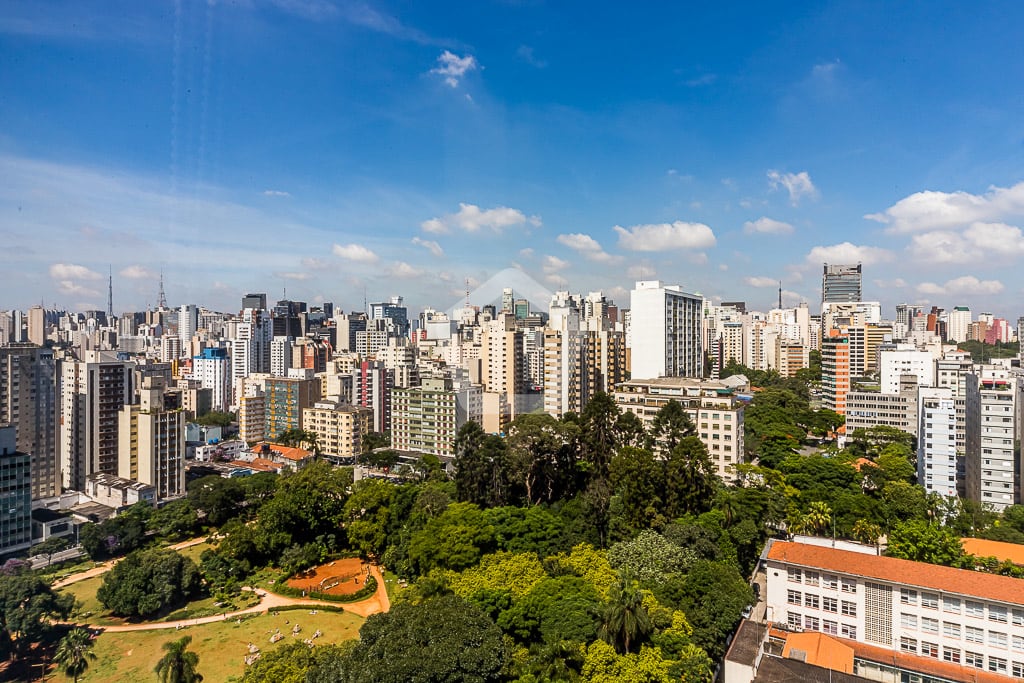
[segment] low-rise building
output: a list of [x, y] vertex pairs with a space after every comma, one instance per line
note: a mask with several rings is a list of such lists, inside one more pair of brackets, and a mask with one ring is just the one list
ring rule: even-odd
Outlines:
[[345, 462], [351, 464], [362, 451], [362, 439], [372, 431], [373, 419], [373, 409], [343, 404], [336, 401], [317, 401], [313, 407], [304, 409], [302, 419], [302, 429], [315, 434], [320, 452], [329, 460]]

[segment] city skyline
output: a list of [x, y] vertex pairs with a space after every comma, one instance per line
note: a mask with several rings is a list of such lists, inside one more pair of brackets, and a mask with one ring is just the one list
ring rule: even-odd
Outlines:
[[693, 9], [494, 3], [469, 9], [296, 0], [232, 5], [184, 2], [120, 7], [97, 3], [8, 3], [0, 11], [0, 49], [13, 58], [3, 72], [0, 219], [7, 244], [0, 279], [8, 306], [106, 310], [108, 268], [113, 271], [115, 313], [155, 306], [161, 269], [170, 305], [197, 303], [231, 311], [247, 290], [360, 310], [363, 302], [402, 294], [411, 308], [447, 307], [503, 269], [517, 266], [551, 290], [602, 291], [625, 307], [635, 280], [656, 278], [714, 300], [745, 300], [753, 310], [774, 308], [781, 279], [785, 306], [820, 303], [821, 263], [864, 263], [864, 299], [881, 301], [887, 318], [897, 303], [968, 307], [1015, 321], [1024, 281], [1013, 266], [1024, 252], [1024, 174], [1019, 156], [1021, 60], [1013, 30], [1024, 9], [1007, 2], [968, 8], [948, 3], [894, 9], [884, 4]]

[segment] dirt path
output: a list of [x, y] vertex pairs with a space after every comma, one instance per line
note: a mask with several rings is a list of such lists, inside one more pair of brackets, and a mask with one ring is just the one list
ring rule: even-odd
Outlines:
[[[374, 595], [359, 602], [347, 603], [340, 603], [318, 600], [293, 598], [267, 592], [261, 589], [255, 591], [260, 597], [260, 603], [252, 607], [226, 614], [167, 622], [156, 622], [113, 626], [87, 625], [87, 628], [109, 632], [120, 632], [165, 629], [178, 629], [221, 621], [228, 621], [239, 616], [264, 612], [291, 605], [301, 605], [313, 608], [327, 606], [341, 606], [346, 611], [363, 617], [390, 610], [390, 602], [383, 576], [378, 566], [371, 566], [371, 572], [377, 580], [377, 589]], [[249, 587], [243, 590], [254, 590]]]
[[[110, 570], [113, 566], [123, 558], [115, 558], [91, 569], [79, 572], [54, 583], [51, 587], [55, 590], [65, 587], [74, 583], [92, 578], [103, 574]], [[169, 546], [168, 549], [175, 550], [180, 550], [206, 542], [208, 537], [203, 537], [185, 541]]]

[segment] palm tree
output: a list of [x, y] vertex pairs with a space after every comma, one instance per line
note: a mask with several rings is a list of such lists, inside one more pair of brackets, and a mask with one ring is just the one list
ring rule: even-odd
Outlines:
[[805, 525], [816, 534], [818, 534], [827, 529], [829, 524], [832, 520], [832, 511], [828, 504], [821, 501], [815, 501], [810, 504], [809, 509], [805, 517]]
[[643, 595], [636, 583], [628, 578], [621, 578], [612, 588], [609, 595], [609, 602], [605, 605], [599, 634], [601, 638], [614, 647], [621, 653], [628, 653], [631, 646], [642, 640], [652, 632], [653, 628], [649, 614], [642, 603]]
[[61, 639], [57, 647], [54, 658], [65, 674], [73, 677], [76, 683], [80, 675], [84, 673], [88, 668], [90, 660], [94, 660], [97, 658], [93, 650], [93, 643], [91, 634], [85, 628], [74, 628]]
[[154, 670], [161, 683], [200, 683], [204, 678], [196, 672], [199, 658], [197, 654], [186, 649], [192, 640], [192, 636], [185, 636], [178, 640], [167, 642], [162, 646], [166, 653], [156, 666]]

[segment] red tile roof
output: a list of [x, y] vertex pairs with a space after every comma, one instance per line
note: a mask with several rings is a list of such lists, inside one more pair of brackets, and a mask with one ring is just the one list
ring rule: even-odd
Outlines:
[[823, 569], [871, 579], [1015, 604], [1024, 604], [1024, 579], [1020, 579], [888, 557], [869, 555], [854, 552], [785, 541], [774, 541], [766, 559], [780, 561], [804, 567]]

